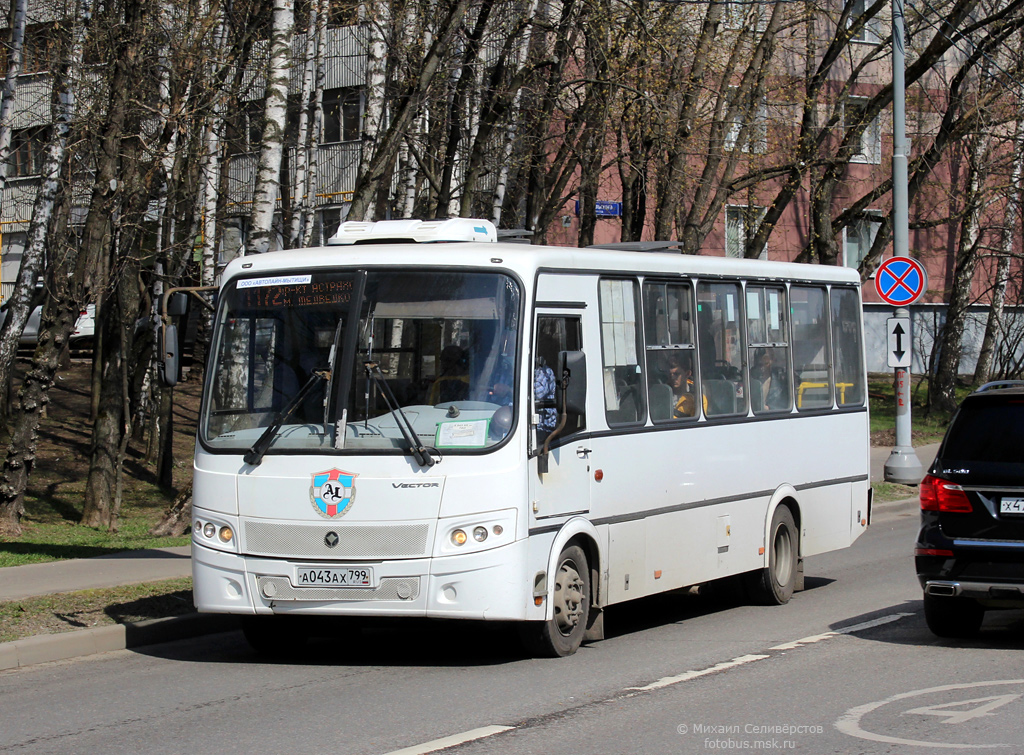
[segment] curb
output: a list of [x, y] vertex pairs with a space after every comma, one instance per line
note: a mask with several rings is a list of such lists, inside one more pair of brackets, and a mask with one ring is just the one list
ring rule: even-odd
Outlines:
[[234, 615], [193, 613], [180, 616], [149, 620], [135, 623], [117, 624], [55, 634], [40, 635], [0, 644], [0, 671], [19, 668], [41, 663], [63, 660], [118, 650], [147, 646], [210, 634], [233, 631], [239, 628], [238, 617]]

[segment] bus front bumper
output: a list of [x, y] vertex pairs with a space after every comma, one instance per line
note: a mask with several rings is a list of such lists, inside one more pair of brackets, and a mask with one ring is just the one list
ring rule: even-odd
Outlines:
[[315, 615], [404, 616], [498, 620], [519, 620], [543, 618], [534, 605], [531, 573], [527, 567], [528, 543], [522, 540], [500, 547], [473, 553], [431, 558], [347, 564], [372, 567], [374, 575], [373, 587], [296, 587], [298, 568], [338, 565], [249, 557], [214, 550], [192, 543], [193, 597], [199, 612], [242, 614], [286, 613]]

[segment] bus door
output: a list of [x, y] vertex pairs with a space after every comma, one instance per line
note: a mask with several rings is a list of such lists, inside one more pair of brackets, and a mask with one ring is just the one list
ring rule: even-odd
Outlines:
[[590, 508], [590, 450], [586, 433], [586, 417], [579, 414], [567, 414], [565, 425], [559, 430], [559, 417], [555, 402], [555, 392], [560, 352], [584, 350], [582, 334], [582, 313], [538, 310], [535, 315], [533, 344], [531, 350], [533, 384], [530, 388], [530, 409], [531, 499], [536, 520], [588, 512]]

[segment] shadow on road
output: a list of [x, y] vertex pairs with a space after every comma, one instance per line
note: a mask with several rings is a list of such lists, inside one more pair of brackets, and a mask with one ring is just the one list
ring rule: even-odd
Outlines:
[[829, 627], [834, 631], [841, 631], [846, 628], [897, 614], [912, 614], [894, 621], [866, 629], [858, 630], [854, 633], [859, 639], [903, 645], [928, 646], [959, 648], [1024, 649], [1024, 609], [987, 610], [980, 634], [970, 639], [953, 639], [936, 637], [927, 627], [923, 613], [922, 601], [915, 600], [835, 622]]

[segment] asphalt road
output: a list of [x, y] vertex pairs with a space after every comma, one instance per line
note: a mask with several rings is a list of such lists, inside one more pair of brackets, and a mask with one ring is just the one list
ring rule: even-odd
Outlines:
[[524, 658], [510, 629], [465, 624], [396, 624], [358, 629], [336, 627], [336, 637], [315, 642], [302, 656], [274, 664], [254, 656], [238, 632], [0, 673], [0, 751], [43, 753], [234, 753], [292, 752], [364, 754], [425, 753], [462, 740], [455, 753], [696, 753], [748, 750], [814, 753], [1024, 752], [1023, 611], [990, 615], [979, 639], [958, 644], [933, 638], [924, 626], [911, 554], [917, 516], [910, 505], [881, 509], [870, 531], [850, 549], [807, 560], [807, 588], [784, 607], [746, 607], [729, 595], [670, 595], [614, 607], [607, 615], [609, 638], [561, 661]]

